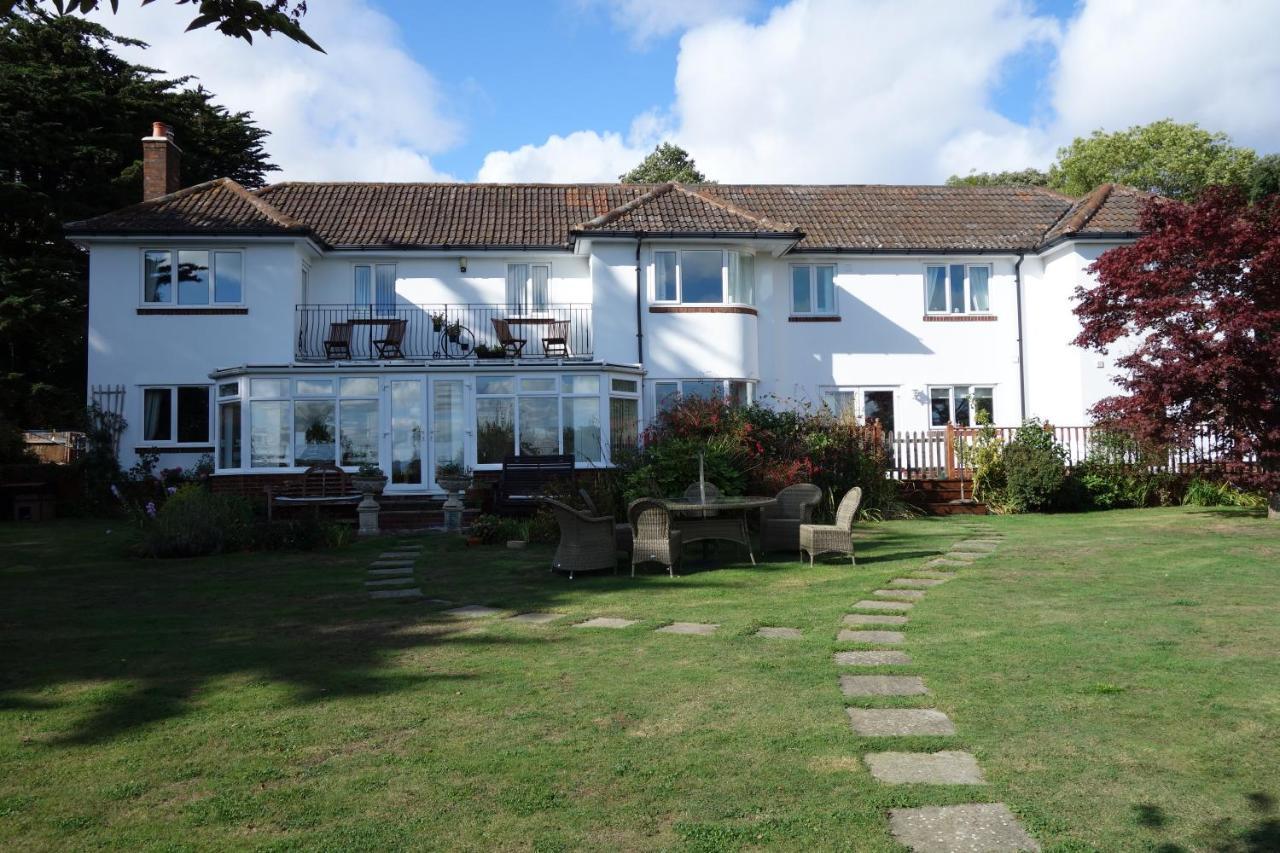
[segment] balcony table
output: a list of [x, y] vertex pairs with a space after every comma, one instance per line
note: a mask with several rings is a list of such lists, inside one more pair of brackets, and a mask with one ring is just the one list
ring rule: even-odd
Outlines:
[[722, 496], [702, 501], [682, 498], [660, 500], [668, 512], [681, 517], [674, 525], [682, 534], [684, 543], [701, 540], [719, 540], [733, 542], [744, 546], [753, 565], [755, 562], [746, 521], [748, 513], [776, 503], [776, 498], [769, 496], [746, 496], [732, 497]]

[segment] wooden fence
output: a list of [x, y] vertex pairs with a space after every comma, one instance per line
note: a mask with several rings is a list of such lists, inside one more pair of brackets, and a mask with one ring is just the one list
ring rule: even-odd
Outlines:
[[[891, 461], [889, 476], [897, 480], [969, 478], [972, 474], [963, 464], [958, 451], [963, 445], [973, 446], [979, 434], [980, 429], [952, 426], [941, 429], [884, 433], [884, 439]], [[1146, 467], [1150, 470], [1174, 473], [1187, 473], [1220, 467], [1229, 463], [1222, 449], [1222, 438], [1207, 426], [1197, 430], [1190, 440], [1181, 446], [1167, 448], [1163, 460], [1139, 459], [1136, 453], [1120, 461]], [[1089, 457], [1096, 431], [1092, 426], [1051, 427], [1055, 440], [1065, 449], [1067, 466], [1074, 467]], [[994, 427], [1001, 445], [1010, 444], [1019, 427]]]

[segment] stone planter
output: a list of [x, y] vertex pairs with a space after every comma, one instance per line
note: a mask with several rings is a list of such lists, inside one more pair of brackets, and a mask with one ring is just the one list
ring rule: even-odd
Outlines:
[[388, 481], [386, 476], [371, 477], [358, 475], [353, 475], [351, 479], [353, 488], [362, 494], [371, 494], [375, 496], [381, 496]]
[[470, 487], [471, 481], [470, 476], [441, 476], [437, 475], [437, 484], [448, 493], [447, 498], [442, 507], [445, 521], [445, 529], [451, 531], [457, 531], [461, 529], [462, 514], [464, 507], [461, 494]]
[[443, 490], [451, 494], [464, 492], [469, 489], [472, 481], [471, 477], [456, 477], [438, 476], [436, 482]]

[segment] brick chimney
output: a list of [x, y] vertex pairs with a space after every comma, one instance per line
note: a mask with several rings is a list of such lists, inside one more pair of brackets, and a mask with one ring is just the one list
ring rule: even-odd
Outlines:
[[181, 151], [174, 141], [172, 127], [162, 122], [154, 122], [151, 135], [143, 138], [143, 200], [147, 201], [180, 190], [180, 165]]

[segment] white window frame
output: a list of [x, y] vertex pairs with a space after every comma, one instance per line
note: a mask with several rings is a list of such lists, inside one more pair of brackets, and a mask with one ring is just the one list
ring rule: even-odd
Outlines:
[[[929, 316], [951, 316], [955, 315], [990, 316], [995, 312], [991, 309], [992, 291], [992, 284], [994, 277], [993, 265], [984, 263], [948, 262], [926, 262], [922, 268], [922, 291], [925, 314]], [[968, 307], [972, 301], [970, 269], [983, 268], [987, 270], [987, 288], [988, 310], [970, 310]], [[944, 291], [946, 298], [946, 310], [929, 310], [929, 269], [938, 267], [944, 269]], [[964, 266], [964, 291], [963, 304], [960, 311], [953, 310], [950, 274], [952, 266]]]
[[[929, 429], [934, 430], [944, 429], [948, 425], [953, 424], [958, 427], [970, 428], [978, 426], [976, 417], [978, 412], [976, 406], [970, 405], [968, 423], [964, 424], [955, 423], [956, 401], [956, 389], [966, 389], [966, 393], [961, 396], [967, 398], [974, 397], [975, 389], [990, 389], [991, 393], [992, 421], [994, 419], [997, 383], [979, 383], [970, 384], [933, 384], [926, 387]], [[948, 389], [949, 393], [949, 401], [948, 424], [940, 425], [933, 425], [932, 409], [934, 396], [934, 390]]]
[[[601, 432], [600, 443], [602, 459], [598, 460], [587, 460], [575, 455], [575, 468], [593, 468], [605, 464], [610, 450], [607, 443], [610, 428], [606, 403], [608, 396], [639, 396], [611, 392], [611, 376], [601, 373], [561, 373], [555, 374], [539, 373], [527, 375], [515, 372], [477, 375], [476, 379], [487, 377], [512, 379], [512, 391], [500, 393], [482, 393], [476, 382], [473, 404], [469, 414], [470, 424], [468, 430], [478, 435], [479, 401], [487, 399], [511, 399], [513, 403], [512, 414], [513, 436], [511, 452], [520, 456], [520, 434], [521, 424], [520, 399], [538, 397], [556, 399], [556, 419], [557, 453], [564, 454], [564, 401], [570, 399], [595, 399]], [[597, 392], [565, 391], [565, 377], [580, 375], [598, 377]], [[546, 390], [530, 390], [523, 386], [528, 380], [552, 382], [553, 388]], [[477, 448], [474, 467], [478, 470], [499, 470], [502, 463], [479, 463]]]
[[746, 387], [746, 398], [743, 405], [750, 406], [755, 402], [755, 389], [756, 381], [743, 378], [698, 377], [676, 378], [665, 378], [653, 380], [652, 391], [654, 404], [653, 409], [655, 413], [662, 410], [661, 399], [658, 394], [658, 385], [673, 384], [677, 386], [676, 396], [677, 400], [685, 396], [684, 387], [687, 382], [703, 383], [708, 382], [719, 382], [721, 386], [721, 395], [723, 399], [730, 400], [730, 383], [743, 383]]
[[[216, 405], [213, 397], [215, 385], [196, 383], [181, 383], [170, 385], [151, 384], [140, 386], [140, 397], [141, 410], [138, 423], [142, 425], [142, 434], [139, 443], [144, 446], [183, 448], [211, 446], [214, 442], [214, 427], [212, 419]], [[207, 403], [206, 420], [206, 439], [198, 441], [178, 441], [179, 388], [201, 388], [205, 390]], [[170, 410], [169, 421], [170, 430], [168, 439], [150, 439], [145, 437], [146, 419], [146, 391], [167, 390], [170, 395], [169, 406]]]
[[[139, 249], [139, 280], [138, 305], [142, 308], [176, 308], [195, 311], [245, 306], [245, 292], [247, 288], [247, 252], [244, 246], [152, 246]], [[179, 253], [185, 251], [208, 252], [210, 268], [209, 299], [208, 303], [178, 303], [178, 282], [174, 280], [177, 270]], [[147, 301], [146, 296], [146, 257], [151, 252], [164, 252], [170, 255], [170, 268], [169, 299], [164, 301]], [[217, 285], [217, 257], [219, 253], [233, 253], [240, 256], [240, 298], [234, 301], [220, 301], [216, 299]]]
[[[605, 386], [602, 390], [607, 416], [607, 429], [603, 438], [604, 442], [605, 464], [614, 465], [615, 446], [613, 442], [614, 428], [612, 406], [612, 399], [622, 399], [636, 401], [636, 417], [634, 425], [636, 432], [636, 447], [638, 447], [643, 434], [644, 414], [643, 391], [643, 382], [639, 377], [625, 376], [615, 376], [605, 374]], [[614, 381], [624, 381], [634, 383], [633, 390], [618, 389], [614, 387]]]
[[[654, 249], [650, 265], [650, 280], [649, 295], [652, 303], [659, 305], [722, 306], [755, 307], [754, 298], [758, 281], [758, 273], [755, 262], [757, 256], [754, 252], [743, 249], [726, 249], [689, 247], [678, 249]], [[717, 302], [688, 302], [684, 300], [683, 280], [684, 254], [688, 252], [716, 252], [720, 252], [721, 288], [721, 299]], [[730, 273], [730, 254], [739, 255], [738, 267], [741, 275], [741, 256], [748, 256], [752, 258], [750, 292], [754, 300], [750, 302], [731, 301]], [[675, 272], [676, 276], [676, 299], [659, 299], [657, 277], [658, 265], [657, 254], [676, 254]]]
[[[787, 290], [791, 316], [840, 316], [839, 308], [838, 265], [834, 263], [807, 262], [790, 264], [788, 269]], [[804, 269], [808, 271], [809, 298], [811, 308], [807, 311], [798, 310], [795, 301], [795, 295], [793, 283], [795, 269]], [[831, 304], [828, 310], [818, 310], [818, 288], [817, 269], [821, 267], [831, 268], [832, 272], [832, 285]]]
[[[887, 392], [892, 395], [894, 403], [894, 420], [898, 417], [897, 407], [898, 395], [898, 387], [881, 385], [839, 386], [819, 386], [819, 396], [821, 404], [826, 408], [831, 409], [825, 398], [831, 394], [854, 394], [854, 414], [858, 423], [862, 425], [866, 424], [865, 401], [865, 393], [870, 392]], [[832, 411], [833, 416], [839, 412]]]
[[[504, 281], [504, 300], [509, 308], [518, 308], [524, 311], [537, 311], [546, 310], [554, 303], [551, 297], [552, 283], [552, 264], [548, 261], [511, 261], [506, 264], [506, 277]], [[521, 286], [522, 291], [521, 298], [517, 303], [510, 303], [510, 293], [505, 289], [510, 281], [513, 267], [524, 266], [527, 270], [525, 280]], [[546, 299], [541, 305], [535, 300], [534, 287], [534, 268], [541, 268], [546, 270]]]
[[[373, 261], [361, 261], [351, 263], [350, 278], [352, 288], [350, 304], [357, 310], [368, 310], [371, 316], [394, 316], [397, 306], [398, 266], [396, 262]], [[391, 301], [386, 303], [378, 302], [377, 283], [377, 271], [379, 267], [390, 267], [392, 271], [392, 284]], [[361, 268], [368, 268], [370, 277], [369, 282], [369, 300], [363, 303], [358, 300], [357, 285], [357, 271]]]

